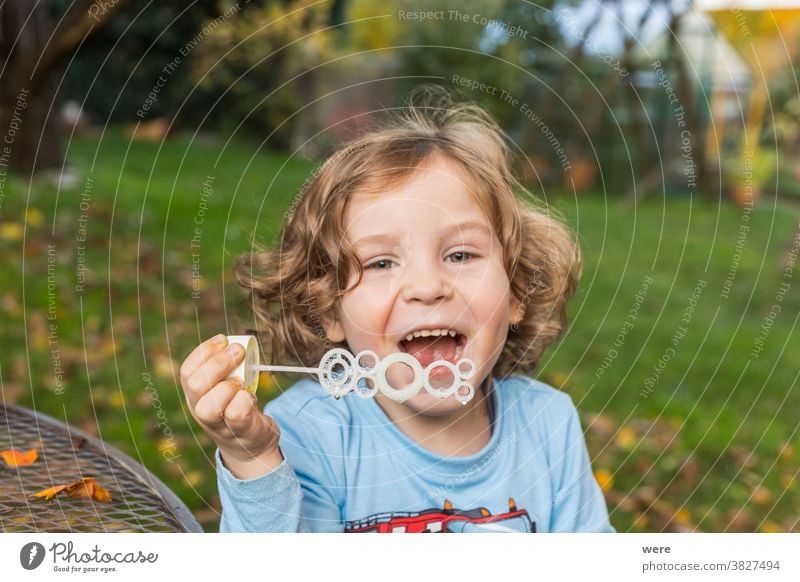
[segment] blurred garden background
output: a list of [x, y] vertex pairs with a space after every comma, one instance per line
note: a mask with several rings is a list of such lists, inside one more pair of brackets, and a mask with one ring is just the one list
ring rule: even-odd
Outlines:
[[[176, 492], [208, 532], [217, 530], [219, 507], [211, 443], [187, 413], [178, 377], [180, 363], [199, 341], [220, 332], [237, 333], [254, 324], [230, 269], [236, 256], [275, 238], [295, 194], [334, 146], [364, 130], [375, 112], [398, 106], [413, 86], [438, 83], [482, 104], [497, 118], [515, 145], [516, 169], [531, 192], [567, 218], [578, 234], [585, 257], [584, 276], [570, 310], [570, 330], [545, 355], [537, 377], [571, 394], [582, 415], [593, 464], [617, 531], [800, 531], [798, 335], [800, 292], [796, 263], [800, 242], [800, 1], [548, 0], [535, 4], [513, 0], [372, 3], [365, 0], [177, 0], [167, 3], [103, 0], [6, 1], [0, 7], [0, 383], [3, 401], [35, 409], [104, 439], [139, 461]], [[296, 378], [262, 376], [258, 395], [262, 403], [289, 387]]]

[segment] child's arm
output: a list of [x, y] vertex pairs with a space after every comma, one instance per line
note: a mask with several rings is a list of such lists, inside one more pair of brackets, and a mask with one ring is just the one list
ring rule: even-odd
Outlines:
[[343, 407], [330, 406], [330, 397], [320, 394], [319, 386], [310, 381], [305, 387], [295, 386], [281, 397], [268, 403], [264, 411], [281, 426], [281, 447], [286, 459], [274, 471], [254, 479], [238, 479], [227, 467], [227, 461], [217, 453], [218, 485], [222, 507], [221, 531], [324, 532], [343, 532], [341, 505], [345, 490], [344, 464], [347, 433], [346, 429], [350, 424]]
[[601, 490], [593, 474], [589, 456], [577, 411], [570, 397], [564, 394], [564, 414], [559, 415], [558, 437], [551, 440], [554, 462], [551, 473], [557, 481], [556, 492], [554, 497], [550, 528], [550, 532], [616, 532], [610, 523], [606, 504]]
[[[199, 345], [186, 359], [181, 368], [181, 380], [189, 410], [195, 419], [218, 446], [217, 459], [219, 466], [224, 462], [230, 480], [242, 483], [256, 483], [257, 489], [250, 492], [241, 503], [244, 508], [255, 498], [267, 497], [278, 508], [289, 509], [300, 494], [300, 487], [283, 458], [278, 446], [280, 431], [277, 423], [258, 409], [255, 397], [243, 389], [240, 378], [226, 378], [244, 357], [244, 349], [236, 344], [229, 346], [225, 335], [219, 335]], [[285, 520], [275, 523], [260, 524], [259, 528], [268, 531], [297, 531], [302, 528], [300, 523], [294, 523], [291, 530]], [[233, 528], [250, 530], [248, 521], [241, 517], [233, 522]]]

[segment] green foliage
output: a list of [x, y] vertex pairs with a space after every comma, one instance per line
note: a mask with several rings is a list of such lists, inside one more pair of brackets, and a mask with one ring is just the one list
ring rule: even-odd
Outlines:
[[210, 30], [196, 50], [192, 78], [204, 93], [222, 101], [216, 106], [216, 117], [234, 126], [244, 121], [248, 133], [267, 139], [270, 146], [288, 148], [292, 133], [299, 119], [293, 115], [310, 100], [315, 73], [311, 69], [321, 62], [332, 46], [331, 32], [324, 29], [328, 26], [330, 6], [311, 0], [294, 0], [244, 8], [237, 17], [228, 19], [212, 27], [213, 22], [205, 25]]
[[[151, 3], [145, 9], [132, 2], [105, 27], [84, 43], [67, 66], [60, 95], [84, 104], [84, 109], [96, 124], [109, 121], [137, 121], [136, 112], [141, 107], [167, 64], [179, 57], [188, 40], [194, 37], [206, 19], [219, 15], [217, 0], [173, 0], [169, 2]], [[186, 59], [169, 77], [147, 117], [173, 116], [190, 92], [192, 86]], [[71, 0], [53, 0], [54, 18], [59, 18]], [[197, 104], [186, 109], [190, 114], [202, 108]]]
[[[350, 46], [356, 50], [380, 50], [391, 55], [397, 66], [398, 94], [405, 94], [421, 82], [430, 81], [453, 87], [454, 75], [476, 81], [494, 89], [489, 91], [462, 89], [466, 97], [483, 105], [506, 127], [519, 125], [519, 112], [501, 100], [501, 90], [507, 91], [519, 100], [528, 75], [525, 69], [536, 69], [533, 49], [542, 49], [544, 43], [553, 44], [559, 36], [545, 9], [553, 5], [552, 0], [534, 5], [509, 0], [442, 0], [432, 5], [423, 5], [411, 0], [401, 0], [392, 4], [392, 10], [367, 0], [353, 0], [349, 5], [348, 18], [351, 22], [347, 30]], [[421, 11], [433, 11], [433, 15], [415, 16]]]

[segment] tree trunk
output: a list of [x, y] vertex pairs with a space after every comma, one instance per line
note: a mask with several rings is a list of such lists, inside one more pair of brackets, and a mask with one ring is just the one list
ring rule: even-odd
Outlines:
[[51, 22], [49, 1], [5, 0], [0, 5], [0, 172], [9, 171], [30, 175], [47, 168], [59, 168], [63, 162], [57, 89], [58, 83], [54, 73], [67, 57], [71, 55], [91, 33], [104, 26], [128, 0], [119, 0], [111, 4], [106, 0], [74, 0], [54, 27]]
[[[57, 116], [49, 113], [52, 106], [55, 113], [53, 83], [36, 79], [25, 71], [26, 66], [37, 53], [49, 29], [48, 4], [41, 2], [35, 3], [17, 0], [9, 0], [0, 7], [0, 57], [4, 65], [0, 77], [0, 165], [17, 173], [30, 174], [40, 169], [58, 167], [60, 163], [60, 155], [53, 153], [60, 151], [59, 142], [50, 142], [51, 138], [58, 140]], [[48, 147], [39, 148], [40, 141]]]
[[59, 122], [57, 102], [55, 98], [55, 82], [48, 80], [34, 92], [23, 86], [4, 86], [0, 94], [0, 125], [3, 141], [0, 153], [4, 153], [5, 165], [12, 171], [19, 174], [30, 175], [44, 169], [62, 167], [62, 141]]

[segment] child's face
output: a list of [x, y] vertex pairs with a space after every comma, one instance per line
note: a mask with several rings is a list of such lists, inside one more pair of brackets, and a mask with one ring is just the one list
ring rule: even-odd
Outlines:
[[[503, 249], [479, 203], [471, 194], [458, 166], [443, 158], [438, 157], [402, 186], [382, 193], [356, 193], [348, 203], [345, 214], [348, 241], [354, 246], [364, 268], [362, 281], [342, 297], [337, 310], [338, 321], [327, 326], [328, 335], [335, 341], [346, 340], [354, 354], [366, 349], [375, 351], [381, 358], [398, 351], [410, 352], [425, 368], [432, 359], [448, 359], [454, 363], [466, 356], [474, 361], [477, 370], [470, 381], [477, 390], [500, 356], [510, 324], [517, 321], [520, 304], [511, 294], [509, 280], [503, 264]], [[461, 409], [462, 405], [453, 398], [438, 399], [423, 390], [404, 404], [416, 412], [439, 415]], [[387, 370], [387, 379], [393, 387], [402, 388], [412, 381], [413, 373], [405, 364], [394, 364]], [[439, 375], [431, 375], [433, 387], [447, 387], [453, 382], [452, 373], [439, 367]], [[417, 330], [452, 330], [456, 335], [447, 334], [407, 340], [409, 334]]]

